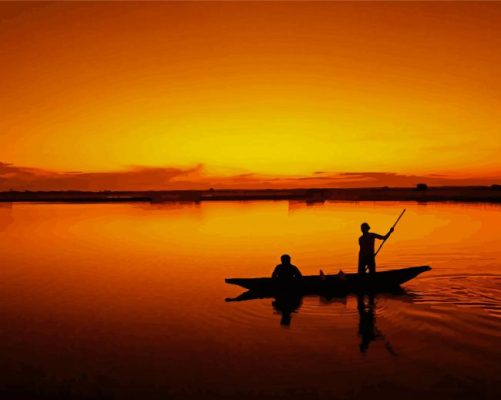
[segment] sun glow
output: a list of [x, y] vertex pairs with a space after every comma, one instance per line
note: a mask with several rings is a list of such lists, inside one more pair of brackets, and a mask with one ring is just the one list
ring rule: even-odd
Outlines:
[[497, 49], [501, 43], [501, 6], [472, 4], [242, 3], [158, 3], [122, 5], [85, 3], [0, 6], [0, 51], [7, 56], [1, 67], [2, 148], [0, 161], [60, 171], [109, 171], [137, 165], [148, 167], [204, 165], [208, 174], [243, 173], [304, 176], [320, 171], [384, 171], [411, 174], [451, 173], [459, 176], [493, 174], [500, 172], [499, 115], [501, 80], [496, 72], [501, 60]]

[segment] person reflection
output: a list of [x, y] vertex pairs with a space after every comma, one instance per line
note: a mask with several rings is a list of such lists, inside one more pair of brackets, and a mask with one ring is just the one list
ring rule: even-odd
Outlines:
[[360, 350], [363, 354], [367, 351], [370, 343], [377, 338], [378, 335], [375, 326], [375, 317], [374, 313], [375, 309], [375, 300], [373, 294], [367, 294], [368, 302], [366, 303], [364, 294], [357, 294], [357, 305], [359, 316], [359, 334], [361, 338]]
[[292, 313], [299, 309], [302, 303], [302, 296], [296, 292], [290, 292], [285, 291], [276, 294], [275, 299], [272, 303], [273, 308], [281, 315], [280, 325], [288, 327], [291, 323]]
[[[357, 294], [357, 305], [359, 316], [359, 328], [358, 332], [361, 338], [360, 346], [360, 350], [362, 353], [366, 353], [369, 347], [370, 343], [376, 339], [382, 339], [384, 346], [390, 355], [394, 356], [398, 356], [391, 344], [385, 336], [376, 326], [375, 309], [376, 303], [374, 294]], [[368, 300], [366, 303], [365, 299], [366, 295]]]

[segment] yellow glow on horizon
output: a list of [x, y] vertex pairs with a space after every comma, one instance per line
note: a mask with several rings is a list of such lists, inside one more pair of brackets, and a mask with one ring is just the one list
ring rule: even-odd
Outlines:
[[[340, 4], [197, 4], [129, 4], [125, 9], [109, 4], [47, 4], [26, 12], [6, 12], [11, 9], [0, 5], [0, 15], [4, 14], [1, 50], [10, 56], [1, 68], [4, 82], [0, 105], [4, 111], [0, 125], [3, 137], [0, 161], [49, 169], [91, 171], [114, 170], [131, 166], [187, 166], [203, 164], [207, 171], [237, 171], [273, 175], [307, 175], [317, 171], [386, 171], [411, 174], [445, 173], [476, 174], [501, 171], [499, 132], [501, 121], [499, 115], [501, 80], [495, 72], [501, 56], [493, 50], [501, 40], [501, 7], [497, 5], [434, 5]], [[28, 40], [27, 33], [37, 31], [37, 36]], [[454, 16], [446, 21], [441, 17]]]

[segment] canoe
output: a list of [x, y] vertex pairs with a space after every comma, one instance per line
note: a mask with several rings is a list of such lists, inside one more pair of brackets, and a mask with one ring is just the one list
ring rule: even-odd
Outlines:
[[431, 266], [417, 266], [400, 269], [377, 272], [373, 275], [366, 274], [362, 276], [356, 273], [351, 273], [342, 275], [317, 275], [303, 276], [302, 280], [287, 284], [280, 283], [270, 277], [254, 278], [230, 278], [224, 279], [226, 283], [240, 286], [250, 290], [259, 292], [290, 291], [296, 291], [305, 294], [310, 294], [326, 291], [357, 292], [391, 290], [414, 278], [424, 272], [431, 270]]

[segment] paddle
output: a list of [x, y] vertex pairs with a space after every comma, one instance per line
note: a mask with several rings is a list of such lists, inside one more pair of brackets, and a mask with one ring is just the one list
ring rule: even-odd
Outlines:
[[[406, 209], [404, 209], [395, 222], [392, 227], [392, 228], [396, 228], [395, 227], [403, 215], [405, 213]], [[383, 246], [387, 239], [384, 239], [376, 252], [375, 251], [374, 257], [376, 257], [376, 256], [379, 252]]]

